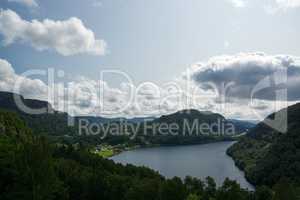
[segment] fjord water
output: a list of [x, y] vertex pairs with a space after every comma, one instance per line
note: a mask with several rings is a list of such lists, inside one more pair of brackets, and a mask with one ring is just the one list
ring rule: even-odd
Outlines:
[[226, 177], [230, 178], [231, 180], [235, 180], [244, 188], [251, 190], [253, 190], [253, 186], [245, 180], [244, 173], [235, 166], [233, 161], [230, 157], [226, 155], [226, 151], [234, 142], [220, 142], [218, 143], [214, 143], [201, 145], [181, 146], [163, 147], [147, 148], [124, 152], [113, 157], [112, 160], [119, 163], [125, 164], [129, 163], [138, 166], [145, 166], [153, 169], [159, 172], [166, 177], [171, 178], [175, 176], [183, 178], [188, 175], [200, 178], [204, 180], [208, 175], [214, 178], [219, 186], [222, 184]]

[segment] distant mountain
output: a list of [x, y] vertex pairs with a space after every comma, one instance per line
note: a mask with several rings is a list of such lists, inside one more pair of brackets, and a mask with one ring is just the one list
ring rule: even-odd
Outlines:
[[27, 99], [20, 95], [8, 92], [4, 92], [0, 91], [0, 107], [12, 111], [18, 112], [22, 112], [17, 106], [15, 102], [14, 97], [15, 96], [19, 99], [21, 99], [24, 104], [28, 107], [32, 109], [39, 109], [44, 108], [51, 112], [55, 112], [52, 107], [48, 102], [39, 100]]
[[187, 110], [182, 110], [168, 115], [164, 115], [154, 120], [154, 122], [167, 123], [177, 123], [182, 124], [184, 119], [190, 122], [191, 122], [196, 119], [200, 120], [200, 122], [206, 122], [210, 123], [217, 122], [217, 120], [225, 120], [225, 117], [219, 114], [206, 111], [203, 112], [198, 110], [192, 109], [185, 109]]
[[234, 125], [237, 132], [238, 133], [243, 133], [248, 132], [248, 131], [256, 126], [255, 122], [251, 121], [240, 120], [234, 119], [228, 119], [226, 120]]
[[[192, 109], [190, 110], [184, 110], [168, 115], [164, 115], [158, 118], [149, 117], [143, 118], [134, 118], [130, 119], [122, 118], [107, 118], [99, 116], [94, 117], [92, 116], [74, 116], [75, 126], [73, 127], [68, 126], [68, 119], [73, 118], [66, 113], [55, 111], [48, 102], [30, 99], [24, 99], [21, 95], [17, 95], [29, 108], [47, 108], [51, 112], [38, 115], [32, 115], [25, 113], [19, 109], [15, 103], [13, 96], [14, 94], [7, 92], [0, 92], [0, 109], [2, 109], [19, 113], [21, 117], [26, 123], [33, 130], [35, 134], [40, 134], [58, 137], [73, 143], [85, 141], [89, 144], [91, 143], [96, 144], [100, 142], [105, 142], [113, 144], [125, 143], [144, 144], [165, 144], [169, 145], [184, 144], [195, 144], [211, 142], [225, 139], [220, 135], [211, 136], [203, 135], [195, 135], [188, 137], [183, 136], [183, 126], [186, 121], [190, 128], [196, 119], [199, 123], [216, 124], [221, 123], [226, 126], [229, 122], [220, 114], [209, 112], [204, 112]], [[138, 128], [138, 133], [135, 140], [129, 140], [128, 136], [120, 134], [121, 135], [109, 135], [105, 141], [100, 140], [98, 136], [79, 136], [78, 131], [80, 131], [76, 127], [80, 119], [85, 119], [93, 123], [103, 124], [108, 127], [113, 122], [117, 122], [121, 124], [125, 122], [134, 124], [135, 128]], [[150, 134], [145, 136], [145, 132], [143, 129], [143, 122], [145, 121], [150, 124], [154, 124], [159, 125], [163, 123], [177, 123], [179, 126], [179, 135], [171, 135], [163, 136], [159, 134], [154, 136]], [[225, 137], [226, 140], [231, 137]]]
[[193, 109], [188, 109], [186, 110], [182, 110], [168, 115], [164, 115], [154, 120], [154, 122], [165, 123], [172, 123], [183, 124], [185, 119], [186, 120], [190, 123], [194, 123], [194, 120], [199, 120], [199, 123], [204, 123], [211, 124], [216, 123], [220, 125], [222, 125], [222, 124], [226, 127], [228, 127], [229, 123], [233, 125], [236, 132], [235, 134], [238, 134], [243, 133], [248, 131], [256, 125], [252, 123], [247, 121], [232, 119], [227, 119], [223, 116], [221, 114], [215, 113], [208, 111], [201, 111]]
[[126, 120], [132, 123], [141, 123], [147, 121], [148, 122], [153, 121], [157, 118], [153, 117], [134, 117], [136, 118], [132, 118], [126, 119]]
[[97, 116], [77, 116], [74, 118], [78, 121], [80, 119], [85, 119], [91, 122], [100, 123], [104, 123], [121, 122], [125, 122], [125, 121], [129, 123], [141, 123], [145, 121], [149, 121], [148, 122], [155, 120], [153, 119], [157, 119], [154, 117], [145, 117], [127, 118], [108, 118]]
[[91, 123], [100, 123], [98, 124], [108, 123], [114, 120], [118, 120], [115, 118], [113, 119], [101, 117], [99, 116], [78, 116], [74, 117], [74, 118], [77, 123], [80, 120], [85, 119], [83, 120], [87, 120]]
[[288, 131], [293, 131], [293, 130], [298, 128], [300, 124], [300, 103], [297, 103], [297, 104], [290, 106], [279, 111], [275, 113], [270, 114], [265, 120], [259, 123], [249, 132], [248, 136], [257, 139], [262, 139], [271, 142], [275, 139], [278, 134], [280, 134], [279, 132], [269, 126], [265, 123], [263, 122], [267, 119], [274, 119], [274, 116], [280, 112], [287, 112], [287, 127]]
[[300, 183], [300, 107], [300, 103], [298, 103], [268, 116], [266, 119], [273, 119], [275, 115], [279, 112], [287, 111], [288, 127], [287, 133], [281, 133], [268, 126], [263, 122], [261, 122], [251, 129], [247, 135], [240, 141], [229, 148], [227, 153], [232, 156], [238, 166], [246, 172], [246, 176], [254, 185], [268, 185], [272, 186], [282, 178], [288, 178], [294, 182]]
[[[57, 135], [74, 135], [76, 131], [74, 128], [67, 126], [67, 121], [70, 116], [66, 113], [55, 111], [49, 103], [45, 101], [36, 100], [30, 99], [25, 99], [22, 95], [15, 94], [8, 92], [0, 92], [0, 109], [11, 111], [18, 113], [21, 117], [26, 123], [36, 134]], [[19, 109], [15, 102], [14, 95], [21, 99], [24, 104], [28, 107], [32, 109], [39, 109], [43, 108], [48, 110], [48, 113], [36, 115], [28, 114]]]
[[[223, 116], [219, 114], [205, 111], [201, 111], [193, 109], [185, 109], [187, 110], [182, 110], [168, 115], [164, 115], [154, 120], [153, 119], [153, 123], [160, 124], [175, 124], [179, 126], [180, 132], [181, 133], [186, 135], [189, 134], [208, 134], [215, 133], [219, 135], [224, 133], [223, 132], [222, 125], [226, 126], [227, 122], [224, 116]], [[211, 131], [204, 129], [202, 131], [201, 126], [203, 125], [208, 125], [209, 127], [207, 128], [211, 129]], [[215, 124], [215, 127], [210, 125]], [[196, 130], [194, 131], [189, 131], [191, 130]]]
[[[78, 130], [73, 127], [69, 127], [67, 123], [68, 118], [73, 118], [66, 113], [57, 111], [52, 108], [51, 104], [45, 101], [38, 100], [32, 99], [26, 99], [20, 95], [8, 92], [0, 92], [0, 109], [11, 111], [15, 112], [21, 115], [22, 118], [30, 128], [32, 128], [35, 132], [39, 134], [58, 135], [75, 135]], [[79, 119], [85, 119], [92, 123], [100, 123], [102, 124], [112, 122], [126, 121], [132, 123], [139, 123], [145, 120], [150, 121], [154, 119], [149, 117], [147, 118], [134, 118], [130, 119], [122, 118], [107, 118], [99, 116], [96, 117], [92, 116], [74, 116], [75, 123], [79, 121]], [[32, 109], [47, 109], [48, 113], [43, 114], [35, 115], [28, 114], [19, 109], [15, 102], [14, 96], [21, 100], [26, 106]]]

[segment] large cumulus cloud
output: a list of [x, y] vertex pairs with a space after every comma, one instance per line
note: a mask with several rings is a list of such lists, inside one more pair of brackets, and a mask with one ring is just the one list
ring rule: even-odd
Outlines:
[[[167, 113], [176, 111], [183, 107], [178, 107], [177, 100], [173, 91], [168, 91], [168, 87], [161, 88], [150, 83], [145, 83], [140, 87], [136, 86], [129, 82], [121, 83], [119, 87], [111, 87], [107, 82], [100, 80], [98, 81], [82, 77], [75, 78], [67, 82], [62, 82], [46, 83], [37, 78], [26, 77], [26, 74], [16, 74], [11, 64], [7, 61], [3, 59], [0, 59], [0, 91], [5, 91], [12, 92], [23, 95], [26, 98], [45, 100], [51, 103], [55, 109], [67, 112], [72, 115], [100, 115], [110, 117], [122, 117], [151, 116], [156, 116]], [[167, 97], [171, 94], [170, 98]]]
[[[191, 77], [194, 82], [200, 87], [206, 90], [211, 90], [213, 89], [212, 85], [219, 90], [219, 94], [226, 96], [228, 100], [234, 98], [243, 99], [248, 99], [252, 97], [259, 99], [270, 100], [276, 100], [276, 91], [286, 88], [288, 93], [287, 100], [300, 100], [300, 58], [298, 57], [283, 55], [268, 55], [264, 53], [241, 53], [236, 55], [214, 57], [203, 63], [199, 63], [193, 66]], [[252, 94], [259, 84], [265, 84], [265, 87], [264, 87]]]
[[0, 91], [5, 91], [14, 92], [16, 83], [21, 83], [19, 86], [19, 90], [21, 94], [25, 95], [29, 98], [35, 98], [44, 99], [44, 101], [47, 97], [47, 85], [42, 82], [41, 80], [37, 79], [32, 79], [21, 76], [16, 74], [13, 68], [9, 62], [5, 60], [1, 59], [0, 60]]
[[[0, 59], [0, 91], [9, 91], [19, 93], [28, 98], [40, 99], [49, 101], [55, 109], [67, 112], [73, 115], [99, 115], [109, 117], [158, 116], [189, 108], [193, 108], [205, 111], [210, 111], [220, 113], [229, 118], [256, 119], [262, 120], [267, 115], [273, 112], [296, 102], [299, 98], [299, 79], [300, 75], [299, 66], [299, 58], [292, 56], [274, 55], [267, 55], [263, 53], [243, 53], [235, 55], [214, 57], [205, 62], [194, 65], [191, 72], [177, 78], [166, 83], [158, 85], [153, 83], [147, 82], [137, 85], [132, 82], [122, 82], [119, 87], [111, 87], [108, 82], [101, 80], [96, 81], [83, 77], [73, 78], [64, 82], [56, 82], [53, 84], [46, 83], [36, 78], [25, 77], [24, 74], [16, 74], [11, 64], [7, 60]], [[267, 80], [276, 83], [276, 79], [267, 78], [278, 72], [286, 72], [287, 76], [287, 81], [274, 89], [268, 87], [261, 92], [255, 93], [255, 99], [249, 99], [249, 95], [253, 89], [263, 80]], [[273, 96], [273, 92], [288, 87], [289, 97], [290, 101], [280, 100], [274, 101]], [[224, 85], [229, 87], [227, 93], [215, 92], [215, 89], [221, 90]], [[17, 92], [14, 87], [16, 82], [21, 82]], [[54, 96], [49, 96], [49, 92], [54, 89]], [[283, 74], [279, 74], [281, 79]], [[215, 88], [211, 87], [213, 84]]]
[[95, 55], [104, 55], [106, 50], [106, 44], [104, 40], [96, 39], [93, 31], [85, 27], [81, 20], [75, 17], [62, 21], [56, 21], [48, 19], [41, 21], [36, 20], [28, 21], [21, 18], [18, 14], [11, 10], [0, 10], [0, 32], [4, 37], [4, 44], [7, 45], [17, 42], [23, 42], [28, 43], [36, 49], [41, 51], [48, 49], [52, 49], [65, 56], [85, 53]]

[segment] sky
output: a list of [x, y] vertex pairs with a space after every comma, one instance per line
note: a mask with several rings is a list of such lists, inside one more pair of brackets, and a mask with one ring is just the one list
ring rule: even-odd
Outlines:
[[[287, 69], [287, 77], [286, 86], [288, 94], [285, 100], [280, 99], [280, 108], [298, 101], [298, 94], [300, 43], [300, 0], [148, 0], [0, 0], [0, 68], [0, 89], [8, 91], [13, 90], [10, 85], [25, 72], [34, 69], [45, 70], [49, 68], [64, 71], [64, 77], [56, 84], [56, 88], [66, 88], [62, 83], [70, 85], [72, 95], [76, 96], [75, 100], [66, 99], [63, 94], [51, 99], [45, 95], [48, 85], [46, 76], [28, 77], [20, 93], [28, 97], [49, 100], [56, 108], [76, 114], [93, 114], [98, 106], [93, 106], [97, 100], [97, 86], [103, 85], [108, 94], [103, 98], [109, 111], [104, 113], [113, 116], [130, 116], [159, 115], [172, 112], [187, 107], [194, 107], [198, 109], [219, 112], [229, 118], [254, 119], [264, 117], [274, 111], [272, 91], [263, 92], [255, 98], [259, 105], [249, 108], [250, 94], [255, 85], [261, 80], [281, 70]], [[163, 98], [173, 93], [167, 90], [170, 82], [183, 86], [191, 82], [192, 88], [198, 88], [199, 102], [195, 105], [178, 106], [173, 97], [161, 103]], [[233, 81], [235, 85], [226, 97], [225, 102], [220, 103], [220, 98], [213, 97], [211, 88], [207, 87], [207, 82], [214, 83], [220, 95], [220, 86]], [[128, 85], [142, 89], [133, 96], [140, 102], [142, 109], [131, 106], [121, 112], [111, 113], [112, 110], [117, 110], [124, 106], [128, 100]], [[104, 70], [118, 70], [126, 73], [133, 82], [124, 85], [124, 77], [109, 75], [104, 82], [99, 83], [100, 72]], [[65, 109], [57, 105], [60, 99], [68, 104], [71, 108]], [[82, 87], [96, 87], [88, 91]], [[191, 96], [186, 88], [184, 96]], [[160, 89], [160, 98], [154, 91]], [[159, 107], [160, 112], [151, 112]], [[188, 69], [192, 74], [186, 75]]]

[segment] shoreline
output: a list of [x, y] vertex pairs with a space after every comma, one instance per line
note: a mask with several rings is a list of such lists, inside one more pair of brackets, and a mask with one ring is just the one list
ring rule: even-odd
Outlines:
[[[215, 142], [197, 144], [193, 144], [189, 145], [190, 144], [184, 145], [160, 145], [144, 147], [133, 148], [127, 151], [129, 151], [137, 149], [141, 149], [145, 148], [145, 149], [149, 148], [149, 151], [152, 151], [151, 148], [160, 147], [178, 147], [180, 148], [173, 148], [176, 149], [181, 152], [180, 147], [188, 146], [197, 146], [195, 147], [196, 149], [198, 145], [200, 149], [201, 148], [203, 148], [199, 146], [205, 146], [207, 145], [209, 147], [203, 147], [204, 149], [209, 148], [215, 148], [214, 146], [210, 147], [210, 145], [217, 145], [216, 147], [220, 145], [222, 146], [226, 145], [226, 148], [224, 148], [224, 156], [227, 157], [226, 159], [232, 160], [228, 163], [231, 163], [231, 167], [236, 169], [234, 170], [236, 175], [228, 176], [231, 177], [236, 177], [234, 176], [240, 177], [240, 176], [244, 178], [237, 178], [237, 180], [244, 179], [242, 182], [238, 182], [243, 185], [244, 185], [247, 190], [251, 191], [255, 191], [256, 189], [255, 185], [254, 185], [250, 182], [248, 180], [245, 175], [244, 171], [237, 167], [234, 162], [232, 158], [226, 154], [226, 150], [236, 142], [234, 141], [217, 141]], [[117, 153], [115, 158], [114, 156], [113, 156], [107, 159], [117, 162], [114, 160], [123, 160], [122, 162], [126, 163], [127, 162], [131, 163], [130, 162], [131, 159], [127, 160], [126, 156], [117, 156]], [[204, 170], [201, 174], [206, 174]], [[164, 151], [168, 151], [166, 148], [165, 150], [161, 150]], [[147, 163], [150, 164], [145, 166], [151, 166], [151, 164]], [[160, 150], [159, 149], [158, 150], [154, 150], [155, 152]], [[143, 154], [144, 150], [140, 153]], [[157, 170], [156, 168], [152, 168], [152, 169]], [[197, 160], [197, 157], [193, 158]], [[162, 175], [166, 177], [166, 174]], [[174, 174], [172, 175], [176, 176], [178, 175]], [[127, 155], [128, 154], [126, 152], [125, 155]], [[131, 155], [130, 152], [128, 155]], [[137, 152], [137, 154], [141, 154], [139, 153]], [[145, 151], [148, 152], [148, 150]], [[135, 155], [135, 153], [132, 154]], [[201, 159], [201, 158], [202, 157], [198, 158]], [[162, 174], [162, 172], [159, 173]]]
[[120, 154], [124, 152], [131, 151], [139, 149], [144, 149], [160, 147], [173, 147], [190, 146], [201, 145], [217, 143], [226, 142], [233, 142], [237, 140], [232, 139], [234, 140], [225, 140], [215, 141], [205, 142], [201, 143], [201, 142], [193, 144], [169, 144], [171, 145], [164, 144], [160, 144], [142, 145], [137, 145], [130, 147], [126, 147], [123, 149], [118, 148], [114, 149], [114, 153], [111, 155], [107, 157], [103, 157], [107, 159], [108, 159]]
[[244, 173], [244, 176], [247, 181], [254, 187], [255, 190], [256, 188], [256, 184], [253, 183], [249, 178], [246, 172], [244, 167], [238, 163], [236, 158], [230, 153], [229, 152], [228, 150], [231, 148], [229, 147], [226, 151], [226, 155], [227, 155], [233, 160], [234, 164], [238, 169]]
[[241, 165], [239, 165], [235, 158], [229, 153], [228, 152], [227, 150], [226, 153], [234, 162], [234, 165], [241, 171], [244, 173], [244, 176], [247, 181], [255, 188], [256, 188], [256, 185], [251, 181], [247, 175], [246, 171], [244, 169]]

